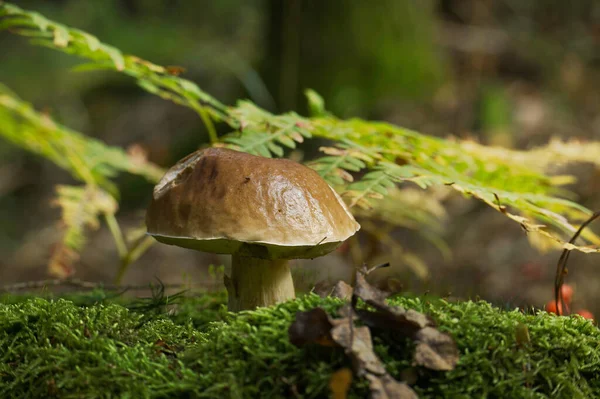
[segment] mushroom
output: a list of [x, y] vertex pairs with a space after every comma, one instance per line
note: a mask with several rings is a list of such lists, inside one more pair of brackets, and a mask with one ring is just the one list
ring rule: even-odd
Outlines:
[[334, 250], [357, 231], [360, 227], [338, 194], [312, 169], [287, 159], [271, 159], [223, 148], [210, 148], [194, 152], [181, 160], [169, 170], [155, 187], [146, 217], [147, 233], [160, 242], [206, 252], [232, 255], [231, 277], [224, 276], [228, 295], [228, 307], [231, 312], [276, 304], [294, 298], [295, 292], [288, 260], [319, 257]]

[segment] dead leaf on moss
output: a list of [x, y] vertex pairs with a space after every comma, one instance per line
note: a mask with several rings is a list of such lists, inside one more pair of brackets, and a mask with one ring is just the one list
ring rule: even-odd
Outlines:
[[[290, 342], [295, 345], [317, 344], [325, 346], [341, 346], [352, 361], [354, 373], [369, 380], [370, 397], [377, 399], [397, 398], [402, 399], [418, 398], [416, 394], [405, 382], [399, 382], [388, 374], [382, 362], [374, 352], [370, 329], [396, 332], [405, 337], [415, 340], [414, 364], [420, 366], [439, 371], [450, 371], [457, 365], [459, 353], [455, 343], [451, 336], [436, 329], [434, 321], [429, 317], [414, 310], [388, 305], [385, 301], [389, 294], [369, 284], [365, 277], [376, 268], [368, 270], [364, 265], [355, 273], [355, 286], [350, 293], [346, 283], [341, 282], [329, 289], [320, 287], [321, 295], [331, 295], [336, 289], [344, 297], [351, 296], [351, 303], [341, 308], [338, 313], [342, 318], [332, 318], [321, 307], [304, 312], [298, 312], [294, 321], [288, 331]], [[341, 375], [334, 374], [330, 382], [330, 388], [335, 398], [345, 398], [350, 383]], [[359, 299], [375, 310], [370, 310], [359, 306]], [[359, 319], [366, 324], [362, 326], [354, 326], [355, 319]]]
[[322, 308], [317, 308], [304, 312], [298, 312], [294, 321], [290, 326], [288, 330], [289, 339], [292, 344], [299, 347], [309, 344], [318, 344], [324, 346], [336, 346], [331, 336], [331, 330], [333, 326], [332, 320]]
[[359, 316], [366, 324], [374, 328], [390, 329], [400, 331], [412, 336], [419, 330], [428, 326], [433, 326], [434, 322], [427, 316], [411, 309], [407, 310], [401, 307], [388, 305], [385, 300], [389, 294], [377, 288], [372, 286], [366, 281], [364, 269], [357, 271], [355, 279], [356, 283], [354, 294], [357, 299], [359, 298], [369, 305], [375, 308], [375, 312], [361, 309], [355, 309]]
[[329, 382], [329, 386], [333, 399], [346, 399], [348, 391], [350, 387], [352, 380], [352, 371], [348, 368], [342, 368], [333, 373], [331, 377]]
[[367, 378], [369, 382], [371, 393], [371, 399], [417, 399], [418, 395], [404, 382], [398, 382], [388, 375], [381, 377], [377, 377], [372, 375], [368, 375]]
[[369, 328], [365, 326], [356, 327], [350, 324], [348, 319], [336, 319], [337, 324], [332, 330], [331, 335], [335, 342], [346, 349], [352, 359], [354, 368], [357, 375], [365, 377], [369, 382], [369, 387], [372, 399], [415, 399], [419, 396], [405, 383], [396, 380], [388, 374], [382, 362], [374, 352]]
[[314, 288], [314, 292], [321, 297], [325, 297], [330, 296], [335, 298], [339, 298], [344, 300], [348, 300], [352, 297], [353, 291], [353, 287], [341, 280], [336, 283], [332, 285], [331, 283], [327, 282], [320, 282], [316, 284]]
[[356, 286], [354, 292], [355, 299], [359, 298], [369, 305], [375, 308], [375, 312], [356, 308], [357, 315], [368, 325], [373, 328], [390, 329], [402, 332], [412, 337], [416, 332], [425, 327], [434, 325], [433, 321], [427, 316], [419, 312], [410, 309], [406, 310], [402, 307], [386, 305], [385, 300], [389, 294], [371, 285], [366, 281], [364, 271], [359, 270], [356, 274]]
[[[321, 308], [316, 308], [305, 312], [298, 312], [294, 321], [288, 331], [290, 342], [298, 347], [308, 344], [318, 344], [326, 346], [336, 345], [344, 348], [352, 361], [354, 370], [357, 375], [365, 377], [370, 382], [371, 398], [417, 398], [416, 394], [407, 384], [398, 382], [389, 375], [381, 361], [374, 352], [369, 328], [365, 326], [353, 326], [353, 315], [338, 319], [333, 319]], [[346, 396], [338, 396], [342, 398]]]
[[443, 333], [432, 327], [426, 327], [417, 332], [416, 337], [417, 346], [415, 350], [414, 359], [416, 364], [433, 370], [442, 371], [449, 371], [455, 368], [459, 358], [459, 352], [453, 339], [447, 334]]
[[356, 271], [355, 280], [354, 295], [366, 302], [380, 303], [384, 303], [385, 299], [389, 296], [389, 293], [371, 285], [367, 282], [365, 277], [368, 273], [362, 268]]
[[338, 309], [337, 314], [342, 318], [348, 318], [352, 317], [354, 321], [355, 320], [359, 318], [358, 317], [351, 303], [348, 303]]
[[356, 310], [359, 318], [365, 322], [369, 327], [385, 330], [391, 330], [399, 332], [404, 336], [412, 338], [422, 329], [429, 326], [430, 320], [424, 315], [411, 309], [407, 310], [400, 308], [389, 308], [374, 306], [377, 311], [372, 311], [361, 309]]
[[357, 271], [355, 279], [356, 283], [354, 293], [353, 304], [359, 298], [376, 310], [355, 309], [358, 316], [368, 327], [383, 330], [392, 330], [416, 341], [416, 349], [414, 355], [414, 364], [434, 370], [447, 371], [454, 369], [458, 361], [459, 352], [455, 342], [451, 336], [436, 329], [434, 321], [426, 315], [411, 309], [407, 310], [401, 307], [391, 306], [385, 303], [386, 293], [370, 285], [365, 278], [366, 273], [364, 267]]
[[365, 326], [356, 327], [350, 324], [348, 319], [336, 319], [336, 325], [332, 328], [331, 333], [332, 338], [339, 346], [343, 347], [350, 356], [353, 362], [357, 374], [362, 376], [368, 373], [373, 373], [377, 375], [382, 375], [386, 373], [385, 368], [380, 360], [373, 351], [371, 336], [369, 328]]

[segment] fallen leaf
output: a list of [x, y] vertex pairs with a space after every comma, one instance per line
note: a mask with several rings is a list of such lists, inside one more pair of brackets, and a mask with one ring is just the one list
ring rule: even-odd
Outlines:
[[331, 319], [325, 311], [318, 307], [305, 312], [298, 312], [294, 321], [290, 326], [288, 330], [288, 335], [291, 343], [296, 346], [302, 346], [315, 343], [324, 346], [334, 346], [335, 344], [331, 336], [331, 330], [333, 326]]
[[354, 292], [355, 297], [359, 298], [375, 309], [375, 312], [361, 309], [356, 309], [357, 315], [368, 325], [374, 328], [389, 329], [402, 332], [412, 337], [419, 330], [428, 326], [433, 326], [434, 322], [427, 316], [411, 309], [407, 310], [401, 307], [388, 305], [385, 300], [389, 294], [369, 284], [366, 280], [365, 275], [365, 269], [359, 269], [355, 275], [356, 286]]
[[349, 323], [349, 319], [335, 319], [336, 325], [332, 328], [331, 333], [332, 338], [337, 344], [345, 349], [350, 355], [353, 361], [357, 374], [361, 376], [367, 373], [374, 373], [380, 375], [387, 373], [385, 368], [380, 360], [373, 351], [371, 336], [369, 328], [365, 326], [356, 327]]
[[352, 317], [355, 321], [357, 319], [357, 315], [352, 306], [349, 302], [337, 310], [337, 315], [343, 318], [348, 318]]
[[417, 399], [418, 397], [416, 393], [404, 382], [398, 382], [388, 375], [382, 377], [378, 377], [373, 375], [368, 375], [367, 378], [368, 379], [371, 392], [371, 399]]
[[332, 399], [346, 399], [348, 391], [350, 387], [352, 380], [352, 371], [348, 368], [343, 368], [333, 373], [330, 379], [329, 384], [329, 388], [332, 394]]
[[[288, 330], [290, 342], [299, 347], [310, 343], [326, 346], [337, 345], [345, 349], [353, 364], [354, 372], [358, 375], [368, 379], [372, 398], [387, 398], [410, 399], [417, 398], [416, 394], [407, 384], [399, 382], [389, 375], [381, 361], [374, 352], [370, 331], [367, 326], [353, 326], [354, 315], [336, 319], [331, 318], [322, 308], [317, 308], [304, 312], [298, 312], [294, 321]], [[331, 387], [332, 382], [330, 380], [330, 387], [335, 398], [335, 393]], [[346, 307], [345, 312], [350, 312], [351, 308]], [[337, 396], [341, 399], [346, 396]]]
[[339, 298], [345, 300], [350, 300], [352, 296], [353, 292], [353, 288], [350, 285], [343, 281], [339, 281], [334, 285], [332, 290], [330, 294], [330, 296], [337, 298]]
[[432, 327], [426, 327], [417, 332], [416, 339], [417, 344], [415, 350], [414, 359], [416, 364], [433, 370], [442, 371], [448, 371], [454, 369], [459, 359], [459, 352], [453, 339], [447, 334], [443, 333]]
[[[355, 272], [355, 285], [353, 289], [342, 281], [329, 288], [324, 284], [316, 286], [314, 290], [324, 296], [336, 294], [343, 298], [351, 297], [351, 303], [341, 308], [338, 313], [342, 318], [332, 318], [321, 307], [304, 312], [298, 312], [288, 331], [290, 342], [295, 345], [317, 344], [325, 346], [341, 346], [352, 361], [354, 373], [369, 380], [370, 397], [376, 399], [415, 399], [418, 395], [404, 382], [399, 382], [388, 374], [382, 362], [374, 352], [371, 334], [371, 330], [393, 331], [415, 341], [414, 364], [433, 370], [445, 371], [454, 369], [459, 359], [459, 352], [455, 342], [451, 336], [436, 329], [434, 321], [426, 315], [411, 309], [387, 305], [385, 301], [390, 294], [369, 284], [364, 277], [379, 267], [368, 270], [364, 265]], [[334, 398], [346, 398], [351, 381], [342, 369], [335, 373], [330, 380], [330, 389]], [[368, 305], [374, 310], [359, 308], [359, 299]], [[355, 319], [359, 319], [366, 325], [354, 326]], [[416, 373], [413, 369], [411, 381], [416, 380]]]
[[[356, 313], [361, 320], [368, 326], [375, 329], [396, 331], [403, 335], [416, 341], [416, 347], [414, 355], [414, 361], [416, 365], [422, 366], [433, 370], [446, 371], [452, 370], [458, 362], [459, 352], [455, 342], [451, 336], [436, 329], [434, 321], [426, 315], [411, 309], [407, 310], [401, 307], [391, 306], [384, 301], [388, 294], [372, 286], [367, 282], [365, 277], [368, 272], [364, 267], [357, 270], [355, 278], [356, 284], [352, 301]], [[358, 297], [376, 310], [374, 311], [360, 309], [356, 306]]]
[[360, 319], [364, 321], [369, 327], [387, 330], [397, 331], [408, 337], [412, 338], [422, 329], [429, 326], [433, 326], [433, 322], [425, 315], [411, 309], [407, 310], [400, 307], [390, 307], [386, 305], [378, 304], [374, 304], [369, 301], [368, 304], [374, 307], [376, 311], [357, 309], [356, 311]]
[[355, 277], [354, 295], [366, 302], [380, 303], [384, 303], [385, 300], [390, 294], [373, 286], [368, 283], [365, 278], [366, 274], [363, 270], [357, 270]]
[[336, 283], [332, 285], [327, 282], [320, 282], [316, 284], [313, 290], [316, 294], [322, 297], [326, 297], [329, 296], [345, 300], [350, 300], [352, 296], [353, 292], [353, 287], [341, 280]]

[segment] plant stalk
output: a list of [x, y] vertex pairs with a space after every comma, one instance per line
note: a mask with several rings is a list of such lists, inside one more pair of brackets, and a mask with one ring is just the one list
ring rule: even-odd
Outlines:
[[235, 312], [243, 310], [247, 310], [274, 305], [295, 298], [295, 292], [288, 259], [269, 260], [243, 256], [232, 254], [232, 263], [231, 277], [225, 276], [225, 283], [228, 293], [228, 307], [230, 311]]

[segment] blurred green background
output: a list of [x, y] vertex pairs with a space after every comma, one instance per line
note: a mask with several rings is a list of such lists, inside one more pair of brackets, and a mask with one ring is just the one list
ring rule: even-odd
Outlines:
[[[307, 113], [303, 90], [310, 87], [324, 96], [328, 109], [338, 116], [386, 120], [427, 134], [477, 139], [486, 144], [525, 149], [545, 143], [552, 137], [600, 140], [600, 3], [592, 0], [571, 3], [554, 0], [380, 0], [373, 2], [294, 0], [231, 0], [209, 1], [157, 0], [22, 0], [14, 3], [67, 25], [79, 28], [124, 51], [159, 64], [184, 67], [184, 75], [227, 105], [245, 97], [270, 111]], [[144, 149], [151, 161], [166, 167], [207, 141], [207, 132], [195, 113], [142, 91], [128, 78], [112, 72], [70, 72], [78, 60], [51, 50], [29, 46], [24, 39], [2, 32], [0, 36], [0, 79], [25, 99], [63, 124], [116, 146]], [[558, 252], [541, 253], [533, 248], [518, 226], [475, 201], [445, 195], [444, 237], [452, 250], [452, 258], [444, 258], [427, 243], [402, 230], [393, 233], [429, 265], [431, 278], [419, 279], [404, 265], [395, 265], [394, 274], [407, 290], [465, 297], [479, 296], [508, 305], [542, 305], [551, 298], [554, 268]], [[55, 184], [72, 182], [67, 174], [53, 165], [0, 140], [0, 278], [3, 284], [46, 277], [46, 263], [58, 234], [59, 210], [51, 206]], [[212, 287], [221, 287], [221, 279], [208, 273], [208, 265], [226, 263], [228, 259], [157, 245], [130, 268], [125, 283], [150, 282], [155, 276], [166, 282], [201, 281]], [[111, 281], [118, 267], [118, 256], [106, 227], [94, 232], [78, 266], [77, 277], [95, 281]], [[301, 289], [308, 289], [316, 280], [348, 278], [353, 252], [343, 250], [315, 262], [299, 262], [295, 271]], [[597, 257], [574, 254], [569, 282], [576, 285], [576, 303], [600, 314], [597, 298]], [[123, 175], [118, 181], [122, 197], [118, 220], [126, 226], [140, 225], [152, 188], [142, 179]], [[589, 165], [580, 165], [566, 170], [580, 178], [573, 188], [580, 202], [591, 209], [600, 209], [600, 174]], [[372, 259], [388, 260], [392, 249], [376, 245]], [[301, 150], [313, 154], [319, 143], [312, 143]]]

